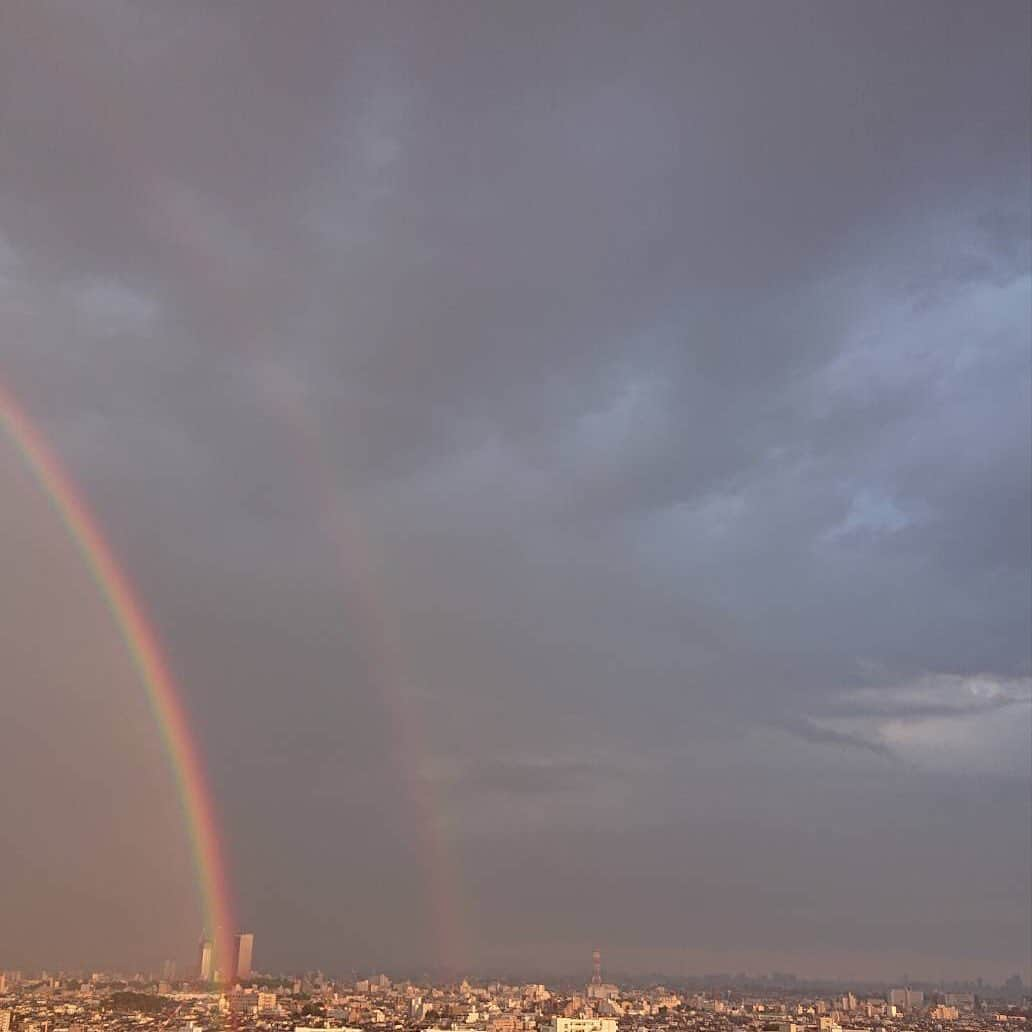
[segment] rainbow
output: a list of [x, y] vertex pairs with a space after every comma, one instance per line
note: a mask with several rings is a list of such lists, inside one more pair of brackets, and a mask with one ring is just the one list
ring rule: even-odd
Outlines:
[[308, 489], [325, 542], [329, 545], [340, 582], [352, 588], [360, 602], [350, 614], [363, 646], [367, 668], [388, 720], [391, 757], [414, 822], [416, 852], [425, 876], [427, 916], [436, 951], [436, 967], [454, 975], [469, 962], [468, 935], [460, 902], [456, 863], [447, 839], [445, 815], [422, 762], [425, 754], [418, 723], [403, 689], [409, 680], [404, 664], [398, 624], [384, 592], [383, 579], [375, 569], [376, 547], [333, 477], [333, 466], [321, 453], [322, 436], [310, 406], [304, 403], [302, 386], [282, 384], [264, 396], [270, 410], [298, 445], [298, 468], [308, 472]]
[[206, 227], [204, 212], [155, 177], [149, 189], [149, 203], [166, 239], [174, 244], [170, 252], [182, 259], [178, 271], [191, 286], [229, 315], [229, 324], [222, 327], [222, 338], [236, 349], [257, 374], [258, 400], [297, 448], [298, 467], [307, 477], [311, 501], [316, 508], [321, 531], [342, 586], [359, 601], [352, 614], [365, 659], [388, 724], [392, 760], [413, 817], [414, 848], [424, 876], [427, 916], [441, 966], [454, 971], [465, 966], [469, 955], [466, 922], [461, 903], [459, 872], [449, 840], [446, 812], [427, 773], [422, 730], [405, 693], [406, 673], [400, 642], [400, 629], [374, 562], [376, 552], [367, 529], [339, 481], [335, 465], [324, 456], [317, 408], [307, 401], [304, 384], [256, 350], [253, 342], [263, 340], [267, 330], [248, 316], [236, 293], [243, 281], [227, 280], [227, 270], [236, 266]]
[[231, 956], [231, 937], [235, 926], [226, 869], [214, 807], [201, 759], [173, 676], [154, 629], [75, 484], [45, 440], [9, 392], [0, 383], [0, 427], [10, 439], [60, 517], [105, 600], [144, 687], [167, 752], [190, 841], [207, 932], [214, 940], [216, 961], [225, 965]]

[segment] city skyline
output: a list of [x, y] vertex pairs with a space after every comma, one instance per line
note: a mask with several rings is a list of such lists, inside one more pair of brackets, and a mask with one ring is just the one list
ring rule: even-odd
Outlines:
[[97, 1024], [113, 1032], [127, 1032], [143, 1023], [166, 1027], [185, 1018], [184, 1032], [255, 1027], [273, 1032], [314, 1032], [321, 1029], [372, 1029], [389, 1027], [406, 1032], [440, 1032], [443, 1028], [476, 1032], [618, 1032], [622, 1027], [667, 1032], [869, 1032], [890, 1028], [904, 1032], [939, 1032], [947, 1026], [960, 1032], [1001, 1032], [1001, 1028], [1022, 1028], [1028, 1024], [1031, 1000], [1017, 975], [999, 990], [979, 984], [976, 991], [960, 989], [924, 992], [908, 987], [877, 989], [760, 985], [673, 987], [663, 985], [609, 986], [606, 995], [590, 997], [598, 979], [577, 986], [498, 980], [477, 983], [462, 979], [447, 984], [393, 979], [384, 974], [355, 980], [330, 978], [319, 972], [219, 986], [188, 981], [176, 983], [138, 977], [128, 980], [96, 971], [87, 979], [52, 977], [34, 981], [16, 972], [0, 972], [0, 1032], [45, 1032], [70, 1014], [78, 1018], [69, 1032]]
[[931, 980], [911, 979], [906, 972], [896, 978], [861, 980], [853, 978], [812, 978], [794, 972], [622, 973], [612, 975], [610, 981], [602, 981], [598, 962], [599, 950], [593, 951], [591, 969], [565, 972], [526, 971], [475, 971], [444, 973], [391, 971], [354, 969], [340, 975], [321, 970], [273, 971], [243, 970], [238, 959], [233, 977], [217, 977], [211, 939], [202, 937], [198, 945], [198, 962], [180, 978], [175, 960], [165, 959], [161, 972], [115, 971], [87, 967], [71, 970], [0, 970], [0, 995], [27, 983], [99, 981], [189, 987], [223, 994], [275, 985], [319, 984], [352, 986], [358, 993], [409, 985], [475, 986], [480, 987], [521, 985], [532, 988], [543, 985], [555, 991], [582, 998], [587, 1006], [667, 983], [683, 991], [760, 991], [765, 987], [785, 993], [844, 992], [852, 1009], [859, 999], [851, 990], [882, 996], [885, 1002], [909, 1011], [931, 1006], [935, 997], [945, 997], [948, 1005], [955, 996], [980, 992], [987, 999], [1009, 994], [1018, 1000], [1030, 988], [1016, 972], [997, 984], [980, 977]]
[[211, 936], [210, 975], [256, 970], [577, 972], [597, 947], [613, 972], [789, 971], [859, 981], [1032, 980], [1032, 110], [1032, 11], [1024, 0], [642, 3], [334, 3], [9, 0], [0, 16], [0, 678], [2, 688], [0, 969], [203, 967], [198, 935]]

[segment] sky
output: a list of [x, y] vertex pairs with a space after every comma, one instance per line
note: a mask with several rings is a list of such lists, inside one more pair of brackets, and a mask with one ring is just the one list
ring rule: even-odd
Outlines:
[[[0, 378], [70, 471], [163, 642], [208, 773], [241, 925], [253, 930], [259, 969], [586, 972], [596, 945], [609, 972], [789, 971], [830, 978], [1032, 977], [1032, 717], [1030, 9], [1026, 2], [899, 2], [396, 3], [10, 0], [0, 13]], [[204, 920], [169, 760], [126, 649], [80, 556], [11, 439], [0, 439], [0, 815], [2, 968], [188, 965]]]

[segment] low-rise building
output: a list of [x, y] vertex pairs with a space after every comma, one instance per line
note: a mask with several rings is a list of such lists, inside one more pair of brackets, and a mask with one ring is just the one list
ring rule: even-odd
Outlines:
[[582, 1017], [567, 1017], [557, 1016], [551, 1020], [548, 1026], [549, 1032], [617, 1032], [617, 1022], [615, 1018], [603, 1017], [586, 1018]]

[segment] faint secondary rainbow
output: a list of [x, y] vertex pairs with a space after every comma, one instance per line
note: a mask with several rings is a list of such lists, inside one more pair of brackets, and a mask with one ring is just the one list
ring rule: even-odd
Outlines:
[[0, 383], [0, 428], [7, 434], [63, 522], [105, 600], [145, 688], [151, 708], [167, 750], [189, 836], [207, 931], [214, 939], [218, 961], [225, 965], [231, 956], [231, 937], [234, 928], [233, 911], [213, 802], [199, 754], [174, 679], [155, 632], [133, 590], [74, 483], [49, 445], [7, 389]]
[[410, 806], [416, 838], [413, 843], [424, 877], [429, 922], [441, 966], [454, 971], [464, 966], [468, 955], [465, 917], [460, 906], [460, 872], [448, 838], [447, 816], [427, 770], [427, 755], [420, 722], [408, 696], [398, 623], [375, 564], [376, 551], [360, 515], [323, 450], [317, 410], [305, 396], [304, 385], [266, 365], [256, 342], [267, 339], [271, 328], [255, 317], [246, 300], [273, 282], [262, 277], [259, 257], [248, 269], [221, 246], [206, 207], [168, 184], [156, 171], [146, 188], [149, 208], [171, 255], [179, 259], [177, 274], [211, 304], [211, 311], [219, 313], [215, 326], [219, 340], [242, 355], [260, 373], [258, 400], [296, 446], [299, 465], [305, 473], [321, 530], [332, 551], [340, 586], [359, 600], [351, 612], [374, 686], [388, 719], [391, 758]]
[[426, 881], [429, 926], [436, 950], [435, 966], [440, 971], [458, 974], [468, 961], [467, 934], [459, 899], [456, 863], [447, 839], [445, 815], [425, 766], [426, 752], [421, 739], [418, 719], [406, 694], [406, 682], [398, 624], [384, 593], [383, 579], [375, 570], [376, 549], [353, 507], [348, 506], [332, 474], [332, 466], [321, 453], [321, 435], [312, 408], [305, 404], [302, 384], [286, 380], [264, 393], [264, 400], [298, 446], [298, 466], [308, 473], [310, 494], [325, 541], [330, 545], [341, 582], [354, 590], [360, 602], [350, 614], [362, 642], [367, 669], [384, 708], [390, 731], [391, 758], [414, 819], [415, 845]]

